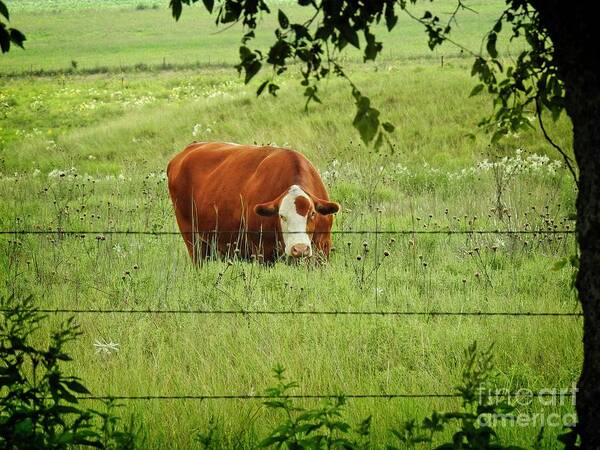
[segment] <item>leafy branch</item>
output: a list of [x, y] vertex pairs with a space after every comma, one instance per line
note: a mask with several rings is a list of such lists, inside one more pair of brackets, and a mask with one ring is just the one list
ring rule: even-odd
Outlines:
[[9, 27], [4, 21], [9, 22], [10, 18], [9, 12], [7, 7], [3, 0], [0, 0], [0, 49], [3, 53], [7, 53], [10, 49], [12, 43], [24, 49], [23, 43], [26, 39], [25, 35], [17, 29]]

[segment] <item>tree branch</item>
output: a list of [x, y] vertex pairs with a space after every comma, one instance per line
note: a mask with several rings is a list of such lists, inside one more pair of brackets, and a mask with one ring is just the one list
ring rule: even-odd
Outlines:
[[535, 97], [536, 112], [539, 124], [543, 134], [547, 142], [555, 149], [556, 149], [563, 158], [566, 165], [572, 175], [577, 187], [579, 186], [578, 178], [574, 169], [572, 160], [561, 147], [554, 142], [548, 134], [544, 126], [542, 116], [542, 112], [540, 102], [538, 96]]

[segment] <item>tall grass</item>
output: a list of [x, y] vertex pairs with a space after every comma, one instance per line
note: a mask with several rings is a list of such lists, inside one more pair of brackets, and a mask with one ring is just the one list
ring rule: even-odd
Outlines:
[[[574, 184], [537, 130], [508, 137], [500, 146], [490, 147], [488, 137], [477, 132], [475, 124], [491, 108], [485, 96], [467, 99], [473, 85], [466, 60], [427, 61], [419, 30], [407, 24], [407, 38], [389, 39], [390, 54], [380, 63], [364, 66], [349, 62], [351, 77], [396, 126], [393, 148], [375, 152], [362, 146], [350, 125], [353, 103], [346, 84], [332, 79], [321, 85], [323, 103], [305, 111], [295, 75], [284, 77], [280, 96], [259, 98], [227, 69], [0, 78], [0, 193], [0, 225], [1, 229], [177, 230], [163, 175], [168, 159], [192, 140], [215, 140], [288, 146], [305, 153], [319, 169], [333, 199], [342, 204], [334, 230], [366, 230], [573, 229]], [[574, 235], [407, 235], [401, 236], [335, 235], [331, 261], [321, 266], [277, 264], [271, 267], [243, 261], [210, 260], [199, 269], [192, 267], [180, 236], [56, 235], [0, 236], [2, 290], [34, 293], [47, 308], [122, 308], [323, 310], [576, 311], [569, 268], [550, 270], [558, 260], [575, 252]], [[581, 322], [575, 318], [303, 316], [220, 316], [133, 314], [77, 315], [84, 335], [73, 347], [77, 374], [96, 395], [254, 394], [268, 387], [271, 368], [280, 362], [307, 393], [449, 392], [456, 383], [463, 349], [475, 339], [484, 345], [494, 342], [500, 388], [570, 388], [581, 365]], [[209, 19], [190, 9], [176, 26], [165, 10], [136, 10], [133, 2], [129, 9], [98, 9], [88, 23], [80, 11], [52, 13], [15, 8], [15, 25], [31, 26], [28, 51], [4, 58], [2, 71], [62, 68], [76, 59], [78, 70], [100, 64], [160, 63], [176, 51], [177, 61], [235, 60], [236, 31], [210, 36]], [[252, 447], [273, 425], [277, 418], [256, 401], [130, 401], [126, 410], [139, 416], [153, 448], [193, 446], [193, 430], [214, 425], [223, 447]], [[373, 413], [374, 445], [381, 447], [399, 421], [455, 406], [450, 399], [407, 399], [386, 401], [350, 400], [347, 413], [354, 423]], [[540, 425], [501, 428], [502, 436], [520, 445], [531, 445]], [[502, 195], [503, 212], [497, 210], [498, 185], [492, 169], [518, 163], [522, 167], [508, 176]], [[551, 128], [554, 139], [570, 150], [570, 123], [564, 117]], [[480, 31], [499, 5], [481, 2]], [[548, 427], [542, 446], [553, 449], [558, 428]], [[82, 38], [63, 45], [57, 29]], [[523, 411], [555, 411], [538, 403]], [[114, 30], [111, 38], [100, 39], [99, 30]], [[570, 411], [570, 405], [557, 406], [559, 411]]]

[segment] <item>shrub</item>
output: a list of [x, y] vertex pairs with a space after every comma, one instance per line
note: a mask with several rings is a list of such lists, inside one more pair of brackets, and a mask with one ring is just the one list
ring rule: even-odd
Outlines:
[[0, 298], [1, 313], [0, 325], [0, 448], [23, 449], [62, 449], [78, 446], [112, 449], [130, 449], [135, 447], [135, 436], [132, 426], [123, 428], [119, 426], [120, 419], [113, 414], [115, 406], [113, 401], [106, 402], [107, 413], [85, 408], [79, 404], [77, 394], [91, 394], [78, 377], [63, 375], [62, 365], [72, 359], [63, 349], [81, 333], [71, 317], [52, 333], [47, 345], [39, 345], [35, 339], [35, 335], [45, 317], [35, 309], [31, 296], [21, 301], [11, 296], [7, 298]]
[[[445, 449], [480, 450], [490, 449], [501, 450], [523, 450], [521, 447], [501, 444], [494, 429], [482, 418], [489, 417], [507, 417], [515, 409], [505, 401], [497, 402], [488, 395], [493, 368], [491, 347], [484, 351], [479, 351], [475, 342], [466, 351], [465, 356], [466, 361], [462, 373], [462, 383], [456, 388], [462, 400], [462, 408], [458, 411], [442, 413], [434, 411], [431, 416], [424, 418], [420, 424], [413, 419], [403, 423], [399, 428], [392, 430], [392, 434], [402, 444], [402, 448], [427, 443], [433, 446], [435, 436], [444, 431], [448, 426], [453, 424], [458, 426], [458, 430], [452, 435], [452, 440], [433, 447], [438, 450]], [[388, 450], [399, 448], [391, 445]]]
[[277, 381], [276, 385], [266, 390], [266, 394], [272, 398], [263, 403], [269, 408], [283, 413], [283, 421], [265, 438], [261, 441], [258, 447], [263, 448], [274, 446], [278, 448], [299, 449], [368, 449], [368, 441], [371, 420], [370, 416], [354, 428], [344, 420], [342, 416], [345, 400], [343, 396], [327, 400], [318, 407], [313, 409], [308, 409], [294, 404], [292, 400], [286, 396], [290, 395], [289, 391], [298, 386], [295, 382], [286, 381], [283, 368], [279, 366], [274, 369], [275, 377]]

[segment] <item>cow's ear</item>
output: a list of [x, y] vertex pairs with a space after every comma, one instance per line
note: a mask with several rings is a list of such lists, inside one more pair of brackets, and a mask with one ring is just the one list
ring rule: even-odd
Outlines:
[[276, 215], [279, 211], [279, 207], [277, 203], [273, 202], [266, 202], [268, 203], [257, 204], [254, 208], [255, 213], [260, 216], [269, 217]]
[[315, 210], [319, 213], [323, 215], [329, 215], [337, 213], [340, 208], [339, 203], [318, 199], [314, 202], [315, 204]]

